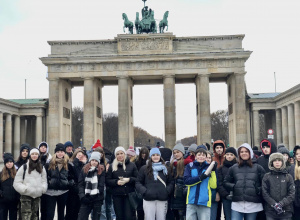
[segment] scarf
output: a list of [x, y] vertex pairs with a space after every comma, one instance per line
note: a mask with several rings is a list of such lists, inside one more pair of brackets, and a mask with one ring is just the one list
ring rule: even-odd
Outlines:
[[56, 157], [55, 162], [60, 172], [63, 167], [64, 165], [64, 158], [59, 158], [61, 159], [57, 158]]
[[237, 163], [236, 159], [234, 159], [231, 161], [226, 160], [226, 157], [225, 160], [223, 162], [223, 166], [228, 167], [228, 168], [232, 166], [236, 163]]
[[99, 194], [98, 184], [98, 180], [97, 173], [98, 171], [96, 167], [91, 167], [89, 170], [85, 179], [85, 194], [88, 195], [95, 195]]
[[158, 173], [159, 171], [163, 171], [163, 172], [166, 176], [168, 172], [167, 173], [167, 169], [165, 165], [164, 165], [160, 162], [156, 163], [153, 163], [152, 166], [154, 179], [157, 180]]

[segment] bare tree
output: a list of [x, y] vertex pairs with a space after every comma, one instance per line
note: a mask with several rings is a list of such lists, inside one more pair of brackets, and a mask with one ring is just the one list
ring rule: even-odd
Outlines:
[[214, 140], [223, 140], [227, 145], [229, 142], [229, 136], [228, 117], [228, 111], [226, 110], [218, 110], [218, 111], [211, 113], [211, 138]]
[[80, 146], [82, 145], [81, 141], [83, 136], [83, 108], [81, 107], [74, 107], [72, 110], [72, 142], [75, 147]]
[[114, 113], [108, 113], [103, 115], [103, 146], [107, 148], [112, 151], [118, 146], [118, 115]]

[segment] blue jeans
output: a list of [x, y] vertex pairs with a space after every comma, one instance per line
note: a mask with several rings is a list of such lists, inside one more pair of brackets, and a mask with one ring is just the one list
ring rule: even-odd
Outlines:
[[251, 213], [243, 213], [232, 210], [231, 211], [231, 219], [234, 220], [244, 220], [242, 219], [249, 220], [256, 220], [256, 218], [257, 212]]
[[231, 200], [223, 199], [222, 201], [223, 205], [223, 209], [225, 217], [226, 220], [231, 220], [231, 205], [232, 201]]
[[101, 210], [101, 215], [100, 220], [111, 220], [112, 218], [114, 219], [116, 218], [112, 203], [112, 196], [110, 192], [111, 191], [106, 191], [106, 188], [104, 191], [104, 195], [105, 201], [103, 203]]
[[218, 202], [211, 202], [211, 209], [210, 216], [210, 220], [216, 220], [217, 216], [218, 204]]
[[191, 204], [187, 204], [186, 216], [186, 220], [196, 220], [194, 219], [203, 220], [208, 220], [210, 217], [211, 208], [209, 207], [198, 205]]

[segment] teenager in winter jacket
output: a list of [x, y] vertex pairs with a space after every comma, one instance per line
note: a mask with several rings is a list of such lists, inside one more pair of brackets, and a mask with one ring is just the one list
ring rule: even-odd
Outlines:
[[205, 172], [210, 165], [206, 162], [207, 151], [201, 148], [196, 151], [195, 161], [189, 164], [185, 167], [184, 178], [184, 182], [188, 187], [186, 216], [186, 220], [193, 220], [198, 218], [198, 220], [206, 220], [210, 218], [211, 196], [211, 189], [216, 189], [217, 185], [216, 173], [217, 163], [213, 168], [210, 175], [206, 175]]
[[300, 146], [298, 145], [297, 144], [294, 148], [293, 153], [295, 158], [295, 162], [294, 163], [291, 167], [289, 171], [289, 172], [293, 178], [295, 186], [295, 192], [294, 207], [294, 211], [293, 220], [300, 220]]
[[100, 164], [101, 153], [97, 152], [92, 152], [91, 156], [88, 163], [84, 167], [81, 172], [79, 178], [79, 195], [81, 203], [80, 209], [78, 217], [78, 220], [88, 220], [90, 212], [93, 210], [92, 216], [92, 220], [99, 220], [101, 215], [101, 207], [103, 203], [104, 195], [105, 174], [105, 170], [104, 166]]
[[4, 162], [4, 166], [1, 172], [0, 173], [0, 219], [7, 219], [9, 212], [9, 220], [17, 220], [17, 206], [19, 202], [19, 195], [13, 187], [13, 182], [16, 175], [16, 170], [14, 164], [14, 160], [12, 154], [8, 153], [7, 153], [3, 155]]
[[264, 176], [262, 183], [262, 194], [265, 201], [265, 211], [267, 220], [280, 220], [289, 219], [292, 217], [293, 209], [293, 202], [295, 195], [295, 191], [294, 182], [292, 176], [287, 172], [285, 164], [285, 159], [281, 153], [272, 153], [269, 158], [269, 168], [271, 171]]
[[283, 155], [285, 160], [286, 170], [289, 172], [291, 165], [289, 158], [290, 160], [290, 154], [289, 150], [282, 144], [279, 144], [277, 148], [278, 152], [282, 154]]
[[227, 190], [224, 186], [224, 181], [225, 177], [227, 174], [230, 167], [237, 163], [237, 153], [235, 148], [231, 147], [230, 147], [226, 149], [223, 163], [218, 170], [218, 192], [220, 196], [222, 201], [224, 214], [226, 219], [231, 219], [231, 210], [232, 196], [232, 192], [228, 191]]
[[80, 149], [76, 149], [69, 161], [70, 166], [71, 164], [71, 169], [73, 174], [74, 186], [70, 188], [69, 193], [68, 191], [68, 196], [66, 204], [66, 211], [65, 220], [70, 220], [77, 219], [80, 207], [80, 199], [78, 193], [79, 193], [78, 184], [79, 175], [80, 175], [82, 169], [86, 163], [87, 161], [87, 157], [85, 153]]
[[250, 220], [255, 220], [258, 212], [263, 210], [262, 200], [261, 193], [261, 184], [263, 177], [265, 173], [264, 169], [256, 163], [256, 159], [253, 158], [254, 154], [249, 144], [245, 143], [238, 148], [238, 153], [239, 159], [238, 163], [230, 167], [228, 173], [225, 178], [224, 185], [228, 192], [233, 191], [232, 203], [231, 208], [231, 218], [235, 220], [241, 220], [244, 218]]
[[45, 166], [46, 163], [49, 163], [52, 158], [51, 154], [49, 152], [49, 147], [47, 143], [48, 142], [41, 142], [38, 147], [38, 148], [40, 152], [40, 160], [43, 166]]
[[17, 171], [23, 164], [27, 163], [28, 159], [29, 159], [30, 145], [26, 143], [24, 144], [22, 144], [20, 148], [20, 154], [18, 158], [16, 163], [15, 164]]
[[62, 143], [58, 143], [55, 149], [55, 153], [52, 158], [50, 162], [45, 166], [47, 173], [48, 189], [45, 194], [46, 200], [46, 213], [41, 213], [43, 219], [45, 215], [47, 220], [53, 220], [54, 218], [56, 203], [57, 205], [57, 220], [64, 220], [64, 211], [66, 204], [69, 189], [74, 186], [73, 175], [71, 165], [68, 163], [69, 159], [65, 151], [65, 147]]
[[20, 202], [21, 200], [21, 214], [22, 220], [27, 220], [38, 219], [37, 213], [39, 205], [41, 195], [46, 192], [47, 188], [47, 176], [45, 168], [42, 165], [39, 160], [39, 151], [36, 147], [30, 150], [30, 157], [27, 163], [19, 168], [14, 181], [13, 186], [17, 192], [21, 195]]
[[116, 220], [132, 220], [135, 216], [135, 210], [131, 206], [129, 200], [128, 194], [135, 191], [135, 184], [137, 176], [137, 169], [134, 163], [130, 162], [126, 155], [126, 150], [120, 146], [115, 149], [115, 158], [112, 163], [109, 167], [108, 171], [106, 174], [106, 184], [111, 187], [113, 198], [113, 202], [114, 208], [116, 215]]
[[218, 140], [213, 143], [213, 150], [214, 156], [213, 160], [217, 162], [218, 164], [218, 169], [222, 164], [224, 159], [225, 151], [225, 145], [223, 141], [222, 140]]
[[174, 218], [174, 219], [179, 220], [183, 220], [186, 212], [186, 202], [187, 188], [184, 183], [184, 179], [183, 177], [186, 163], [191, 162], [184, 159], [185, 150], [184, 147], [181, 143], [174, 145], [173, 152], [173, 158], [171, 162], [170, 170], [170, 174], [174, 180], [174, 191], [171, 195], [170, 201], [171, 205], [170, 207], [173, 212]]
[[143, 196], [143, 207], [145, 215], [145, 220], [160, 219], [162, 220], [166, 218], [167, 209], [168, 205], [168, 198], [172, 191], [173, 187], [173, 183], [172, 178], [167, 169], [161, 157], [161, 154], [158, 148], [152, 148], [150, 152], [150, 158], [147, 165], [145, 165], [140, 169], [136, 183], [136, 188], [139, 193]]
[[269, 158], [271, 154], [277, 152], [277, 148], [273, 139], [263, 139], [260, 144], [260, 146], [263, 156], [262, 156], [257, 159], [257, 163], [263, 167], [266, 173], [270, 172], [268, 164], [269, 164]]
[[65, 146], [65, 151], [69, 158], [71, 158], [74, 152], [74, 147], [71, 141], [67, 141], [66, 143], [65, 141], [64, 148]]

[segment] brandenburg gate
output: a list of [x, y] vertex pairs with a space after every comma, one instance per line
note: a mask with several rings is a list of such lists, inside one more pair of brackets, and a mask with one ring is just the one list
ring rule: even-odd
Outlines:
[[121, 34], [110, 40], [52, 41], [48, 42], [51, 47], [51, 54], [40, 59], [48, 68], [49, 92], [48, 135], [48, 141], [51, 147], [59, 142], [63, 142], [71, 139], [72, 87], [77, 86], [84, 86], [84, 127], [83, 136], [84, 146], [88, 147], [93, 145], [97, 139], [103, 140], [102, 133], [102, 87], [108, 85], [118, 85], [118, 115], [119, 145], [126, 147], [134, 144], [133, 123], [133, 110], [132, 89], [133, 85], [163, 84], [164, 96], [164, 119], [166, 147], [172, 148], [176, 141], [176, 122], [175, 83], [194, 83], [196, 87], [196, 106], [189, 106], [197, 109], [197, 143], [210, 142], [211, 138], [209, 82], [226, 82], [228, 90], [229, 132], [230, 146], [236, 147], [245, 142], [249, 141], [248, 129], [249, 129], [246, 106], [246, 91], [244, 78], [246, 73], [245, 64], [252, 51], [243, 50], [242, 43], [244, 35], [176, 37], [173, 33], [163, 33], [159, 34]]

